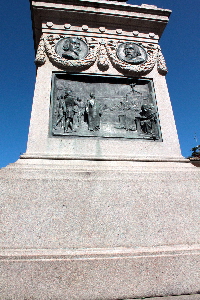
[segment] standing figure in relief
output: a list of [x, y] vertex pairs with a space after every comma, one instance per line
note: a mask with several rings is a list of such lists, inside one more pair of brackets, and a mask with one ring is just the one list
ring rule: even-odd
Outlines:
[[126, 112], [125, 127], [126, 131], [135, 131], [136, 129], [135, 114], [134, 106], [133, 105], [129, 105], [126, 110]]
[[74, 113], [74, 117], [73, 120], [74, 126], [73, 124], [74, 131], [78, 131], [77, 130], [81, 125], [81, 119], [84, 114], [84, 105], [82, 99], [81, 100], [78, 96], [76, 100], [75, 99], [75, 104], [73, 109]]
[[54, 126], [54, 130], [59, 124], [60, 128], [61, 128], [65, 127], [64, 126], [65, 119], [64, 121], [65, 116], [64, 114], [65, 108], [65, 104], [64, 97], [62, 94], [61, 96], [57, 98], [58, 102], [57, 109], [56, 107], [57, 118], [56, 122]]
[[95, 94], [91, 92], [90, 97], [92, 97], [88, 100], [87, 101], [85, 109], [87, 117], [88, 126], [88, 130], [92, 131], [96, 131], [100, 129], [100, 117], [101, 115], [99, 105], [95, 98]]
[[117, 126], [115, 126], [115, 128], [120, 129], [124, 129], [127, 131], [134, 131], [136, 130], [136, 126], [134, 114], [134, 109], [133, 105], [128, 104], [121, 101], [119, 106], [118, 107], [118, 111], [119, 125]]
[[126, 127], [126, 119], [125, 106], [124, 102], [121, 101], [118, 107], [117, 106], [118, 110], [118, 115], [119, 121], [119, 125], [114, 128], [121, 129], [125, 129]]
[[64, 132], [68, 132], [68, 131], [70, 128], [72, 132], [73, 130], [73, 125], [74, 111], [74, 107], [75, 103], [73, 98], [71, 94], [73, 92], [69, 90], [65, 92], [65, 102], [64, 113], [65, 117]]

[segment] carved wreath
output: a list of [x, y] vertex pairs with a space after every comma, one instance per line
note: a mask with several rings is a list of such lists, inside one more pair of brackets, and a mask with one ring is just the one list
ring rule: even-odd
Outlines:
[[110, 59], [114, 67], [118, 70], [124, 73], [129, 73], [132, 75], [144, 75], [150, 72], [154, 67], [157, 61], [157, 63], [158, 71], [163, 75], [167, 73], [167, 70], [166, 65], [159, 46], [158, 45], [150, 44], [144, 44], [142, 45], [145, 50], [146, 50], [147, 58], [143, 63], [135, 65], [131, 64], [119, 59], [116, 54], [118, 46], [118, 43], [112, 41], [112, 40], [110, 41], [109, 41], [106, 48], [107, 48], [107, 52]]
[[56, 45], [59, 40], [65, 37], [61, 35], [48, 35], [41, 38], [36, 57], [36, 63], [42, 64], [46, 62], [46, 57], [45, 52], [48, 56], [50, 61], [57, 66], [65, 69], [72, 70], [76, 69], [76, 71], [81, 71], [85, 69], [87, 69], [93, 65], [97, 58], [98, 50], [98, 44], [95, 39], [89, 39], [86, 41], [89, 49], [88, 54], [84, 59], [74, 60], [72, 60], [66, 59], [60, 56], [56, 53]]

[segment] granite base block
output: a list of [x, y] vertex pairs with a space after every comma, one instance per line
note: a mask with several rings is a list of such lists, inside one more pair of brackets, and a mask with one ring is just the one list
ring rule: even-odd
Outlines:
[[77, 299], [122, 299], [142, 297], [151, 297], [161, 295], [165, 296], [168, 295], [187, 294], [193, 291], [197, 292], [200, 282], [199, 276], [200, 264], [200, 251], [194, 247], [186, 247], [181, 249], [177, 247], [163, 248], [165, 249], [130, 249], [112, 250], [100, 249], [95, 251], [86, 249], [78, 251], [61, 251], [57, 250], [51, 251], [47, 250], [39, 251], [35, 250], [29, 251], [17, 251], [13, 250], [11, 254], [5, 252], [2, 262], [3, 286], [0, 299], [5, 300], [11, 299], [18, 300], [31, 299], [54, 300]]
[[199, 209], [200, 197], [200, 170], [189, 163], [129, 162], [25, 160], [21, 160], [5, 168], [0, 171], [2, 214], [1, 269], [1, 300], [44, 300], [48, 299], [57, 300], [75, 299], [79, 300], [122, 299], [198, 293], [200, 285]]

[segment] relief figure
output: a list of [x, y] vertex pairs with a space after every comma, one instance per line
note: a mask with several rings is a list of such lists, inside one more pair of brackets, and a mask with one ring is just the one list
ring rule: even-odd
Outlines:
[[118, 111], [119, 125], [117, 126], [115, 126], [115, 128], [120, 129], [124, 129], [127, 131], [134, 131], [136, 130], [136, 126], [134, 114], [134, 107], [130, 105], [129, 106], [127, 102], [125, 105], [125, 103], [121, 101], [119, 106], [118, 107]]
[[78, 60], [79, 58], [79, 53], [81, 52], [80, 41], [78, 38], [74, 37], [66, 39], [63, 45], [63, 49], [64, 51], [62, 55], [65, 58], [71, 60]]
[[56, 111], [55, 112], [57, 116], [56, 118], [56, 122], [54, 126], [54, 128], [55, 130], [58, 125], [60, 128], [64, 128], [65, 117], [64, 112], [65, 106], [64, 95], [59, 96], [61, 97], [57, 97], [58, 102], [57, 103]]
[[84, 105], [82, 99], [81, 99], [78, 97], [73, 108], [74, 114], [73, 121], [73, 125], [74, 131], [78, 131], [77, 130], [81, 125], [81, 121], [82, 117], [84, 114]]
[[72, 132], [73, 130], [73, 125], [74, 111], [74, 107], [75, 103], [73, 98], [71, 94], [73, 92], [69, 90], [65, 92], [65, 100], [64, 113], [65, 119], [64, 128], [64, 132], [68, 132], [68, 131], [70, 128]]
[[152, 80], [144, 78], [138, 79], [116, 77], [94, 76], [83, 74], [64, 74], [59, 72], [56, 76], [54, 76], [50, 113], [51, 111], [50, 128], [52, 136], [64, 136], [65, 140], [69, 136], [85, 137], [114, 138], [141, 139], [160, 141], [162, 140], [155, 97]]
[[99, 104], [96, 100], [95, 98], [95, 94], [93, 93], [90, 94], [90, 99], [88, 100], [87, 101], [86, 105], [85, 110], [87, 117], [88, 126], [88, 130], [93, 131], [98, 131], [100, 128], [100, 120], [101, 114]]
[[133, 42], [127, 42], [120, 44], [117, 50], [117, 54], [118, 58], [128, 63], [133, 64], [140, 64], [144, 62], [147, 58], [147, 55], [145, 49], [141, 46]]
[[125, 104], [121, 101], [119, 106], [118, 109], [119, 127], [118, 125], [116, 128], [121, 129], [125, 129], [126, 127], [126, 119], [125, 108]]
[[137, 61], [137, 63], [143, 62], [145, 60], [141, 57], [141, 53], [139, 47], [136, 47], [138, 46], [132, 43], [126, 43], [124, 47], [125, 58], [127, 62], [132, 61]]
[[54, 130], [58, 130], [60, 129], [65, 133], [71, 131], [76, 132], [81, 125], [81, 120], [84, 114], [85, 106], [83, 102], [78, 96], [76, 100], [75, 100], [73, 95], [72, 97], [72, 91], [68, 90], [66, 90], [62, 95], [57, 97], [57, 101], [55, 111], [56, 119], [55, 123], [53, 127]]
[[128, 131], [134, 131], [136, 130], [135, 115], [134, 109], [133, 106], [129, 106], [127, 109], [126, 113], [125, 128]]
[[157, 122], [156, 113], [155, 113], [153, 105], [148, 104], [144, 104], [141, 106], [140, 119], [140, 123], [141, 131], [146, 134], [152, 136], [152, 138], [156, 138], [157, 135], [156, 130], [156, 126]]

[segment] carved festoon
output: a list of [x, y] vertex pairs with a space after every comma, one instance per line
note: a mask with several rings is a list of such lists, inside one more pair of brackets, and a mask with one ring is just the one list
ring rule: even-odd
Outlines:
[[125, 45], [129, 44], [130, 46], [130, 43], [126, 43], [122, 44], [118, 42], [111, 40], [109, 40], [107, 45], [107, 49], [108, 55], [112, 63], [115, 68], [122, 72], [126, 72], [133, 75], [143, 75], [148, 73], [152, 70], [155, 65], [157, 58], [157, 45], [149, 44], [141, 46], [136, 44], [137, 43], [131, 43], [133, 44], [139, 49], [137, 56], [129, 59], [130, 55], [125, 55]]
[[98, 58], [97, 65], [99, 69], [100, 70], [104, 71], [108, 70], [109, 66], [109, 61], [106, 50], [106, 45], [104, 41], [100, 43], [99, 49], [99, 53]]
[[130, 77], [116, 77], [88, 75], [74, 75], [54, 73], [53, 78], [51, 115], [50, 119], [52, 136], [68, 136], [72, 135], [79, 136], [118, 137], [130, 139], [138, 139], [161, 140], [160, 128], [152, 81], [145, 79], [134, 79], [133, 77], [138, 78], [151, 72], [156, 65], [159, 73], [165, 75], [167, 71], [165, 61], [160, 48], [157, 44], [149, 43], [139, 43], [128, 41], [102, 39], [79, 37], [67, 37], [64, 35], [46, 35], [42, 36], [38, 48], [36, 58], [36, 62], [41, 65], [45, 63], [47, 56], [51, 63], [62, 70], [77, 73], [89, 69], [95, 62], [99, 70], [103, 72], [107, 71], [111, 65], [118, 71], [124, 75]]
[[120, 72], [125, 74], [129, 74], [133, 76], [140, 76], [145, 75], [152, 71], [152, 70], [157, 62], [158, 72], [164, 76], [167, 72], [165, 61], [160, 48], [157, 44], [145, 43], [139, 43], [115, 40], [105, 40], [93, 38], [77, 37], [67, 37], [64, 35], [43, 35], [40, 41], [36, 57], [36, 63], [40, 64], [44, 64], [46, 59], [46, 54], [52, 63], [53, 64], [61, 69], [78, 72], [89, 69], [97, 60], [97, 65], [100, 71], [105, 71], [109, 69], [110, 64]]
[[36, 55], [35, 62], [35, 63], [39, 65], [43, 65], [45, 63], [46, 59], [45, 47], [44, 42], [44, 37], [43, 35], [40, 39], [40, 43], [39, 43]]
[[[98, 52], [98, 44], [96, 39], [90, 38], [87, 39], [77, 38], [76, 39], [80, 44], [79, 46], [79, 50], [75, 49], [75, 51], [67, 50], [67, 42], [69, 42], [70, 48], [72, 50], [72, 45], [75, 39], [71, 38], [67, 39], [64, 35], [44, 35], [42, 39], [44, 43], [44, 47], [42, 49], [40, 44], [39, 46], [40, 48], [39, 54], [41, 56], [46, 54], [51, 62], [58, 67], [62, 69], [81, 71], [87, 69], [93, 65], [96, 60]], [[36, 58], [36, 62], [38, 62], [39, 55], [37, 54]]]
[[159, 45], [158, 46], [158, 51], [157, 64], [158, 72], [162, 75], [166, 75], [168, 71], [164, 57], [161, 51], [161, 49]]

